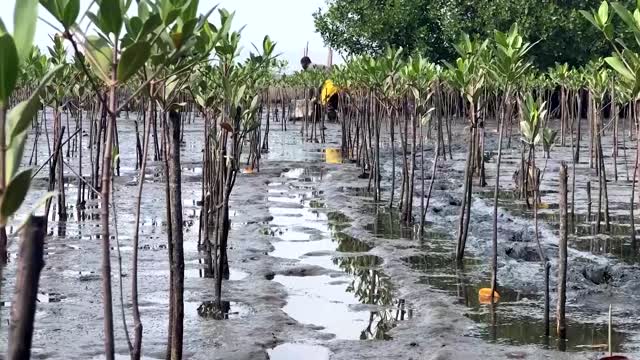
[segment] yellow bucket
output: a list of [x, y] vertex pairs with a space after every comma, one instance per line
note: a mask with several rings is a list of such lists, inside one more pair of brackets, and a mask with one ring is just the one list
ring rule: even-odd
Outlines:
[[331, 164], [341, 164], [342, 162], [342, 157], [341, 150], [337, 148], [327, 148], [325, 152], [326, 159], [326, 163]]
[[[479, 291], [479, 303], [482, 304], [490, 304], [491, 302], [491, 289], [489, 288], [481, 288]], [[496, 303], [500, 300], [500, 296], [498, 292], [496, 290], [494, 293], [494, 302], [497, 302]]]

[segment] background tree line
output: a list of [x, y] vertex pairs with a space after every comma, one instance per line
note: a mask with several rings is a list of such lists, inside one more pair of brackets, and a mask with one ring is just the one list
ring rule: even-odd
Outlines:
[[[535, 66], [544, 69], [556, 63], [566, 63], [572, 66], [582, 66], [592, 59], [610, 54], [612, 50], [599, 31], [595, 28], [580, 14], [578, 10], [597, 8], [600, 0], [383, 0], [328, 0], [328, 7], [314, 14], [316, 28], [328, 45], [348, 55], [382, 54], [387, 46], [405, 49], [406, 53], [419, 53], [436, 62], [444, 60], [452, 61], [456, 56], [453, 46], [457, 41], [461, 32], [484, 38], [492, 36], [494, 30], [505, 30], [517, 22], [523, 37], [537, 43], [530, 53]], [[636, 2], [629, 0], [620, 1], [627, 6]]]

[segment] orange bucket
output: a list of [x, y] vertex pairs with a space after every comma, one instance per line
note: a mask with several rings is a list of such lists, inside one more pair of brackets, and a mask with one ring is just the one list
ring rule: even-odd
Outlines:
[[[480, 304], [491, 304], [491, 288], [481, 288], [478, 293], [479, 299]], [[494, 301], [495, 303], [499, 302], [500, 298], [499, 292], [495, 291], [494, 294]]]

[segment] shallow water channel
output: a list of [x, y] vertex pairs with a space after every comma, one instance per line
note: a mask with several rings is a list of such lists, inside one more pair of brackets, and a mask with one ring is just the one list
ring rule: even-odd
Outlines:
[[[292, 169], [282, 174], [281, 181], [269, 183], [269, 211], [273, 218], [266, 229], [277, 239], [273, 244], [275, 250], [269, 255], [281, 258], [299, 260], [300, 264], [316, 266], [331, 271], [327, 274], [306, 276], [276, 275], [273, 280], [284, 285], [288, 292], [287, 303], [283, 309], [291, 317], [301, 323], [317, 326], [320, 331], [331, 334], [334, 339], [345, 340], [389, 339], [388, 331], [398, 322], [412, 317], [413, 311], [407, 308], [403, 300], [393, 300], [390, 280], [381, 270], [382, 258], [367, 253], [372, 247], [361, 241], [340, 231], [348, 226], [348, 219], [334, 211], [327, 211], [322, 192], [317, 189], [323, 179], [324, 169], [317, 167], [310, 167]], [[294, 359], [297, 351], [327, 359], [327, 350], [314, 346], [288, 343], [279, 346], [269, 352], [272, 359]]]

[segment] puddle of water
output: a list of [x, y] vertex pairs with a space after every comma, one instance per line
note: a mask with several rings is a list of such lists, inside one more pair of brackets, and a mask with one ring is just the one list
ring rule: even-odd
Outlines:
[[[186, 268], [184, 271], [184, 275], [186, 279], [206, 278], [206, 271], [204, 267], [197, 268]], [[229, 273], [229, 280], [236, 281], [242, 280], [250, 274], [238, 269], [230, 268]], [[144, 272], [145, 276], [154, 276], [163, 277], [169, 280], [170, 271], [167, 269], [159, 269], [157, 270], [149, 270]], [[98, 274], [98, 281], [100, 278]]]
[[[287, 299], [287, 304], [283, 309], [287, 314], [301, 323], [314, 325], [323, 327], [323, 332], [334, 334], [337, 339], [349, 340], [368, 339], [388, 339], [386, 332], [394, 327], [396, 319], [392, 315], [392, 311], [370, 311], [357, 305], [369, 303], [374, 304], [385, 297], [376, 293], [374, 284], [371, 284], [373, 291], [367, 291], [359, 284], [365, 284], [364, 281], [354, 281], [347, 277], [331, 277], [326, 275], [303, 277], [285, 276], [277, 275], [274, 280], [283, 284], [291, 291]], [[360, 296], [353, 294], [353, 292], [360, 292]]]
[[[374, 255], [360, 255], [358, 256], [347, 256], [341, 257], [334, 259], [334, 263], [336, 264], [347, 273], [354, 275], [358, 275], [362, 272], [366, 272], [370, 270], [374, 269], [382, 264], [383, 260], [379, 257]], [[375, 269], [374, 273], [376, 274], [381, 273]]]
[[249, 273], [238, 269], [230, 268], [230, 273], [229, 280], [234, 281], [239, 281], [244, 279], [250, 275]]
[[611, 255], [631, 264], [639, 262], [640, 258], [638, 251], [639, 244], [633, 245], [628, 235], [618, 236], [599, 236], [586, 236], [576, 237], [570, 242], [570, 246], [574, 247], [579, 250], [592, 253], [598, 255]]
[[366, 243], [356, 238], [344, 233], [340, 232], [334, 232], [333, 236], [338, 242], [337, 251], [342, 252], [348, 253], [355, 252], [367, 252], [373, 248]]
[[315, 345], [292, 343], [287, 343], [276, 346], [275, 348], [266, 350], [270, 360], [298, 360], [302, 359], [309, 360], [328, 360], [331, 353], [326, 347]]
[[[540, 319], [522, 316], [516, 319], [501, 316], [499, 311], [494, 317], [488, 312], [480, 314], [468, 314], [468, 317], [483, 325], [471, 331], [471, 334], [497, 343], [513, 345], [522, 345], [535, 344], [550, 348], [564, 348], [570, 351], [581, 351], [598, 349], [607, 350], [608, 332], [607, 324], [578, 323], [568, 320], [567, 329], [568, 339], [564, 341], [558, 339], [554, 336], [544, 337], [544, 322]], [[626, 341], [626, 337], [622, 332], [612, 331], [612, 345], [614, 353], [620, 351], [622, 344]], [[555, 326], [552, 322], [551, 327]]]
[[287, 304], [283, 309], [289, 316], [302, 323], [322, 327], [324, 332], [333, 334], [339, 339], [390, 339], [387, 333], [398, 322], [408, 318], [406, 309], [398, 309], [396, 315], [390, 307], [394, 306], [389, 279], [377, 269], [382, 262], [381, 258], [371, 255], [355, 255], [371, 250], [371, 246], [340, 231], [349, 225], [350, 219], [339, 212], [325, 213], [315, 210], [323, 205], [322, 193], [314, 189], [314, 182], [320, 181], [322, 177], [306, 170], [294, 169], [282, 175], [288, 179], [284, 185], [303, 190], [295, 197], [273, 196], [274, 200], [282, 199], [281, 203], [299, 203], [303, 207], [290, 207], [276, 206], [269, 208], [273, 218], [269, 232], [283, 241], [272, 242], [275, 249], [270, 256], [299, 260], [302, 264], [313, 265], [336, 271], [336, 276], [325, 275], [301, 277], [276, 275], [273, 280], [282, 283], [288, 290]]
[[302, 257], [306, 254], [315, 252], [330, 251], [327, 249], [335, 249], [335, 243], [329, 238], [324, 238], [324, 239], [313, 241], [281, 241], [272, 243], [275, 249], [270, 255], [271, 256], [289, 259], [298, 259]]

